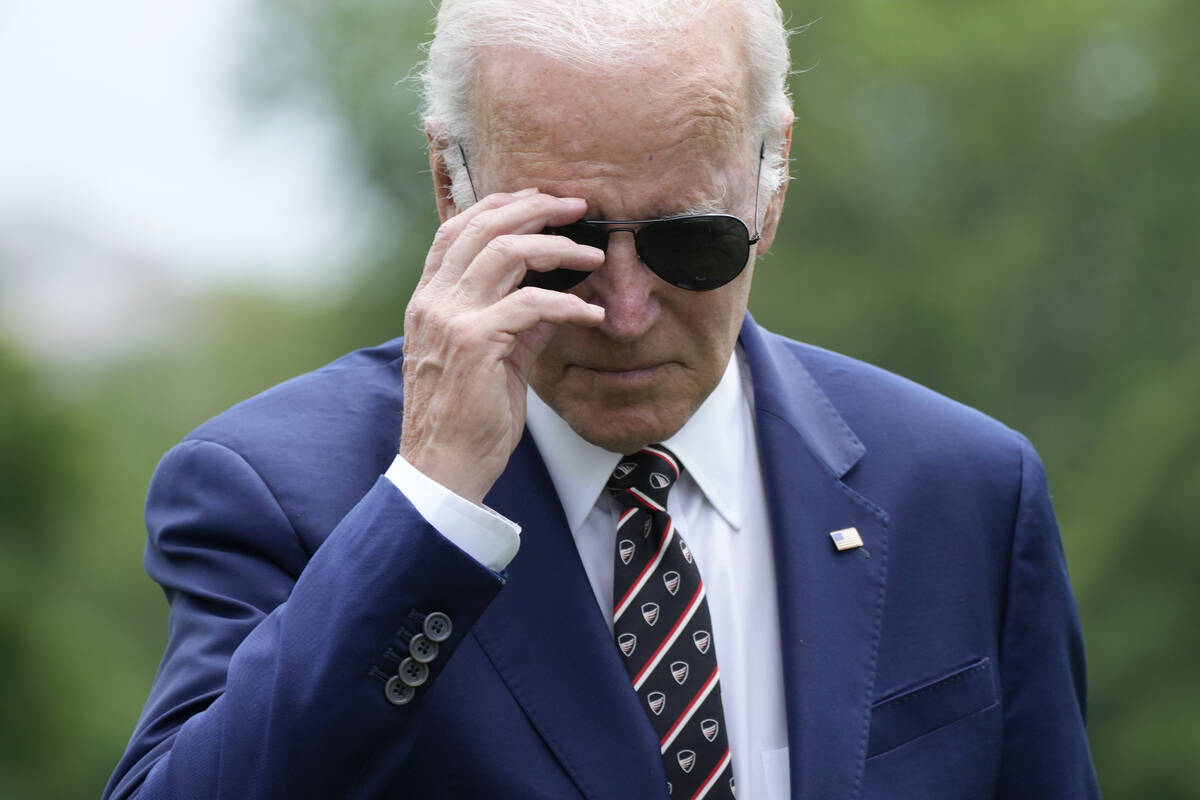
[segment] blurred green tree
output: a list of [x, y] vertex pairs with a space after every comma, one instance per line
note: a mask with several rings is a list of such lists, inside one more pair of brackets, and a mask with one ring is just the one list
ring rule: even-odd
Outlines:
[[42, 679], [55, 665], [47, 663], [46, 633], [27, 610], [50, 590], [44, 565], [53, 558], [58, 543], [50, 532], [62, 525], [61, 499], [79, 490], [81, 476], [75, 468], [74, 456], [84, 444], [83, 433], [69, 414], [51, 400], [31, 367], [10, 350], [0, 347], [0, 484], [0, 652], [0, 703], [6, 722], [0, 729], [0, 795], [20, 796], [9, 792], [33, 783], [42, 753], [62, 745], [63, 725], [45, 710], [59, 705], [49, 696], [56, 688]]

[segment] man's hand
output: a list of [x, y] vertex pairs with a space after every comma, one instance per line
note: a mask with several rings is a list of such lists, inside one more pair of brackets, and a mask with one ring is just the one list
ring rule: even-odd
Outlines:
[[480, 502], [503, 470], [524, 429], [528, 373], [558, 324], [600, 325], [605, 311], [571, 294], [531, 287], [517, 288], [528, 270], [548, 271], [560, 267], [592, 271], [604, 262], [603, 250], [578, 244], [564, 237], [540, 235], [542, 228], [568, 224], [582, 217], [587, 204], [580, 198], [558, 198], [529, 189], [513, 194], [493, 194], [441, 224], [425, 262], [424, 271], [405, 313], [403, 428], [399, 453], [421, 472], [470, 501]]

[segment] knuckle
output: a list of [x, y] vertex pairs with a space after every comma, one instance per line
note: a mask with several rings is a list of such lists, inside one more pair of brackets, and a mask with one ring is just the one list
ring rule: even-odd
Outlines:
[[507, 260], [515, 256], [518, 251], [518, 244], [517, 237], [509, 234], [504, 234], [491, 239], [485, 247], [494, 257], [503, 260]]
[[490, 229], [487, 214], [483, 213], [475, 216], [467, 222], [463, 229], [463, 235], [472, 238], [488, 238], [490, 235]]
[[526, 286], [515, 290], [512, 294], [515, 302], [523, 306], [532, 307], [539, 305], [542, 294], [542, 290], [531, 286]]
[[427, 311], [423, 304], [414, 300], [408, 306], [405, 311], [405, 327], [418, 326], [424, 322], [427, 315]]

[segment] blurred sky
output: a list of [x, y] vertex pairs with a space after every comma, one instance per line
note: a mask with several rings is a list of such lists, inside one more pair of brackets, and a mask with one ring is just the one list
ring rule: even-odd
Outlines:
[[141, 0], [0, 0], [0, 236], [28, 239], [45, 231], [136, 254], [188, 281], [261, 279], [287, 285], [298, 279], [320, 279], [320, 265], [336, 261], [354, 227], [346, 196], [339, 196], [330, 131], [318, 119], [272, 116], [265, 123], [239, 109], [231, 73], [237, 47], [245, 41], [248, 0], [167, 1]]
[[179, 297], [195, 289], [227, 284], [264, 286], [275, 292], [311, 292], [335, 283], [341, 266], [351, 262], [365, 227], [356, 223], [352, 193], [339, 183], [334, 134], [323, 120], [296, 110], [264, 116], [248, 113], [237, 99], [233, 67], [246, 38], [250, 1], [156, 2], [152, 0], [0, 0], [0, 334], [36, 355], [77, 362], [120, 353], [166, 329]]

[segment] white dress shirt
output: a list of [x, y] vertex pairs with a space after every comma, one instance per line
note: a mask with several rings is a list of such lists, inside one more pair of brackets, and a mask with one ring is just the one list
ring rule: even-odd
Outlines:
[[[786, 717], [775, 573], [765, 493], [758, 456], [748, 372], [736, 350], [718, 385], [681, 430], [663, 443], [680, 459], [685, 472], [669, 494], [668, 510], [695, 557], [705, 583], [721, 677], [721, 692], [739, 799], [744, 800], [778, 800], [789, 796]], [[584, 441], [530, 389], [526, 423], [552, 479], [597, 601], [611, 627], [615, 536], [618, 508], [603, 489], [620, 456]], [[496, 513], [457, 496], [397, 457], [386, 474], [434, 528], [493, 570], [501, 571], [517, 552], [520, 527]]]

